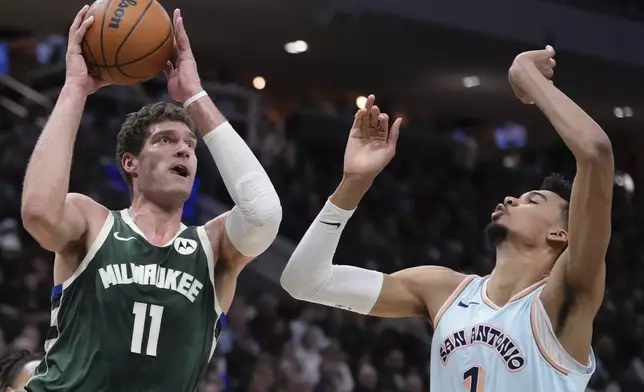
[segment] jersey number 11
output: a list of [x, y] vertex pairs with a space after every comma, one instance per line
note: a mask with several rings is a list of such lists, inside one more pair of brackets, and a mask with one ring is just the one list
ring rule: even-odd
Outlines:
[[[131, 344], [131, 352], [138, 354], [141, 354], [141, 352], [143, 337], [146, 321], [146, 316], [148, 312], [148, 304], [145, 303], [135, 302], [133, 307], [134, 323]], [[149, 316], [151, 320], [147, 341], [146, 355], [151, 356], [157, 356], [157, 348], [162, 316], [164, 308], [161, 306], [150, 304]]]

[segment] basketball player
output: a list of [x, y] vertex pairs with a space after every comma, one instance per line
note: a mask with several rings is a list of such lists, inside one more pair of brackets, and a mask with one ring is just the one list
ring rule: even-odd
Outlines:
[[33, 354], [26, 350], [21, 350], [16, 352], [8, 352], [0, 357], [0, 392], [16, 392], [24, 389], [25, 384], [32, 375], [34, 370], [40, 361], [40, 356]]
[[[213, 353], [221, 327], [220, 315], [228, 310], [234, 294], [238, 274], [252, 259], [266, 250], [276, 237], [281, 220], [280, 201], [266, 173], [252, 152], [203, 91], [180, 11], [174, 11], [175, 40], [177, 48], [176, 61], [166, 68], [169, 93], [187, 109], [160, 102], [127, 116], [118, 136], [117, 158], [122, 172], [132, 191], [132, 206], [120, 211], [111, 211], [85, 195], [68, 193], [73, 146], [87, 97], [104, 83], [89, 75], [79, 46], [93, 18], [85, 19], [87, 7], [78, 13], [70, 31], [65, 84], [51, 116], [36, 146], [27, 169], [22, 198], [22, 216], [25, 228], [45, 248], [55, 253], [51, 327], [47, 336], [45, 356], [26, 388], [34, 392], [52, 391], [81, 392], [119, 391], [194, 392]], [[191, 120], [195, 123], [214, 159], [236, 207], [200, 227], [186, 227], [181, 222], [183, 203], [190, 195], [197, 166], [195, 151], [197, 139], [189, 127]]]
[[496, 266], [489, 277], [469, 276], [446, 268], [431, 266], [411, 268], [388, 275], [355, 267], [332, 264], [332, 259], [344, 227], [377, 175], [393, 157], [401, 121], [397, 119], [388, 133], [388, 116], [374, 106], [374, 96], [369, 97], [365, 108], [358, 111], [347, 144], [344, 161], [344, 178], [296, 248], [281, 277], [282, 286], [297, 299], [382, 317], [426, 316], [435, 328], [431, 350], [430, 386], [433, 392], [535, 392], [540, 391], [583, 392], [595, 368], [591, 345], [593, 321], [604, 294], [605, 256], [611, 232], [610, 217], [613, 181], [613, 160], [611, 144], [607, 136], [595, 122], [550, 82], [555, 64], [553, 50], [549, 45], [545, 50], [531, 51], [518, 55], [509, 71], [510, 82], [518, 98], [525, 103], [535, 103], [548, 118], [577, 160], [577, 172], [570, 192], [569, 185], [558, 176], [549, 177], [541, 188], [516, 197], [508, 196], [494, 210], [486, 233], [496, 248]]

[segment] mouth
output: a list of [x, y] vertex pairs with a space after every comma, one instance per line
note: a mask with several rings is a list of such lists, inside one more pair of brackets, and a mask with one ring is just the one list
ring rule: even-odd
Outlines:
[[504, 205], [502, 204], [498, 204], [495, 209], [491, 215], [492, 222], [493, 221], [495, 221], [499, 219], [502, 215], [506, 213], [506, 209]]
[[189, 169], [186, 166], [182, 165], [177, 165], [170, 168], [170, 172], [174, 174], [182, 177], [185, 178], [189, 177], [190, 173]]

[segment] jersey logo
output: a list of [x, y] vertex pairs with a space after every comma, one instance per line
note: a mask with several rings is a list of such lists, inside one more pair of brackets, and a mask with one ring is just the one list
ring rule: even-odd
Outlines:
[[471, 305], [477, 305], [480, 303], [471, 301], [470, 302], [466, 304], [461, 299], [458, 304], [459, 307], [467, 308]]
[[197, 242], [193, 240], [179, 237], [174, 241], [174, 247], [177, 252], [182, 255], [189, 255], [195, 252], [197, 248]]
[[477, 324], [471, 327], [471, 330], [463, 329], [448, 334], [440, 345], [439, 352], [441, 362], [445, 365], [452, 353], [457, 352], [459, 348], [470, 347], [474, 345], [483, 345], [495, 351], [505, 364], [506, 368], [510, 371], [520, 371], [525, 365], [526, 359], [520, 347], [510, 336], [507, 332], [497, 327], [485, 324]]
[[114, 238], [120, 241], [129, 241], [135, 239], [135, 237], [130, 237], [126, 238], [122, 237], [119, 236], [119, 232], [115, 232], [114, 234]]

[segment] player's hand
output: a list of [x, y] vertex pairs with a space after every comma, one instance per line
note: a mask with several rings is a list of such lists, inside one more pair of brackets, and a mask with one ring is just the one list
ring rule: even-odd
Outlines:
[[534, 103], [534, 99], [521, 88], [522, 81], [525, 79], [529, 72], [535, 69], [546, 79], [550, 81], [554, 74], [554, 69], [556, 65], [555, 57], [555, 51], [553, 47], [549, 45], [542, 50], [529, 51], [519, 54], [515, 59], [509, 71], [509, 78], [510, 84], [515, 94], [523, 103], [530, 104]]
[[372, 180], [378, 175], [391, 160], [395, 154], [397, 140], [402, 119], [397, 118], [389, 130], [389, 116], [385, 113], [381, 113], [378, 107], [374, 106], [375, 96], [369, 95], [365, 107], [356, 113], [354, 123], [351, 130], [344, 157], [344, 177], [357, 177], [361, 179]]
[[203, 90], [197, 68], [197, 65], [192, 51], [187, 33], [185, 29], [184, 22], [179, 9], [175, 9], [173, 17], [175, 53], [175, 58], [173, 62], [169, 61], [164, 71], [168, 82], [168, 90], [171, 96], [174, 100], [182, 103]]
[[66, 85], [72, 85], [81, 89], [86, 95], [90, 95], [100, 88], [109, 84], [109, 83], [90, 75], [82, 53], [81, 46], [82, 41], [87, 31], [94, 21], [94, 16], [87, 17], [89, 6], [85, 5], [77, 14], [69, 30], [68, 45], [66, 56]]

